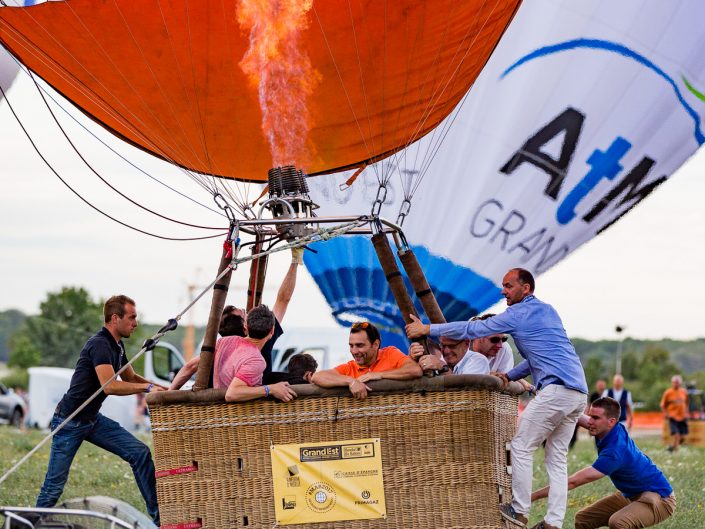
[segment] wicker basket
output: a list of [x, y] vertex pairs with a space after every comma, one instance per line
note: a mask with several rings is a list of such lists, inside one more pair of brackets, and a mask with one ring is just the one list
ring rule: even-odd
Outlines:
[[225, 404], [222, 390], [164, 392], [148, 396], [154, 442], [158, 494], [162, 525], [187, 524], [212, 529], [247, 528], [270, 528], [276, 525], [270, 454], [271, 444], [330, 442], [349, 439], [380, 438], [387, 518], [308, 524], [323, 528], [387, 528], [410, 529], [464, 528], [503, 529], [497, 504], [511, 500], [511, 479], [507, 448], [516, 428], [518, 386], [514, 384], [502, 392], [495, 377], [470, 375], [424, 378], [410, 382], [381, 381], [370, 384], [374, 392], [364, 401], [353, 400], [346, 390], [323, 390], [314, 386], [295, 386], [300, 397], [287, 405], [268, 398], [240, 404]]

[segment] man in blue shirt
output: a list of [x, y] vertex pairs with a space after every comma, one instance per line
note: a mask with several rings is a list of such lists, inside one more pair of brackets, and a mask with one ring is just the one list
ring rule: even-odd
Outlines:
[[[620, 405], [615, 399], [604, 397], [593, 402], [588, 415], [580, 418], [580, 425], [586, 427], [595, 438], [598, 456], [594, 463], [570, 476], [568, 482], [569, 490], [608, 475], [618, 491], [581, 510], [576, 514], [575, 529], [594, 529], [602, 527], [625, 529], [649, 527], [662, 522], [673, 514], [676, 504], [672, 488], [665, 476], [651, 460], [634, 443], [623, 424], [619, 423]], [[533, 501], [547, 496], [549, 488], [545, 487], [531, 494]]]
[[485, 320], [426, 325], [412, 315], [413, 322], [405, 327], [410, 339], [425, 335], [442, 336], [458, 340], [507, 333], [513, 337], [519, 353], [525, 360], [505, 374], [499, 373], [505, 384], [531, 374], [538, 393], [523, 412], [516, 434], [511, 444], [513, 478], [512, 482], [513, 502], [499, 507], [503, 516], [522, 525], [526, 523], [531, 501], [533, 453], [546, 440], [545, 461], [551, 487], [546, 517], [542, 524], [547, 529], [561, 528], [565, 514], [567, 501], [567, 458], [568, 446], [578, 419], [584, 411], [588, 392], [582, 365], [567, 335], [559, 316], [553, 307], [539, 300], [533, 295], [535, 284], [533, 276], [526, 270], [517, 268], [511, 270], [504, 276], [502, 293], [507, 301], [507, 311]]

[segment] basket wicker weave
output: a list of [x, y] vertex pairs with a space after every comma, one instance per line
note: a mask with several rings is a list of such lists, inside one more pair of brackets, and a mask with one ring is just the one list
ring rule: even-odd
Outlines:
[[323, 390], [314, 386], [294, 386], [301, 397], [287, 404], [267, 398], [240, 404], [225, 404], [222, 390], [164, 392], [147, 396], [151, 415], [157, 472], [197, 465], [197, 471], [160, 477], [157, 482], [162, 525], [198, 522], [206, 529], [269, 528], [276, 526], [271, 471], [270, 446], [274, 444], [328, 442], [347, 439], [380, 438], [387, 519], [359, 520], [312, 524], [323, 529], [342, 527], [358, 529], [387, 528], [410, 529], [462, 528], [503, 529], [497, 504], [511, 500], [511, 483], [507, 447], [515, 431], [519, 388], [514, 384], [502, 392], [495, 377], [470, 375], [424, 378], [411, 382], [380, 381], [371, 385], [373, 392], [365, 401], [351, 399], [347, 390]]

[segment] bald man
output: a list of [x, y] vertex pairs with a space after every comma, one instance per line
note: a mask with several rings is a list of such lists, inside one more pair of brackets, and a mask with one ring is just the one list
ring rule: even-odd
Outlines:
[[604, 397], [609, 397], [619, 402], [621, 411], [620, 413], [619, 422], [625, 426], [629, 430], [631, 430], [633, 419], [633, 405], [631, 392], [630, 392], [624, 388], [624, 377], [620, 374], [614, 374], [612, 387], [604, 391], [602, 395]]

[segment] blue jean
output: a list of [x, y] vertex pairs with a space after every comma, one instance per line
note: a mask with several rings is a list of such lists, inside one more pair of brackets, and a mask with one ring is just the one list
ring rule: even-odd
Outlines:
[[[148, 512], [158, 527], [160, 525], [156, 489], [155, 469], [149, 448], [126, 430], [117, 422], [98, 413], [95, 421], [81, 421], [73, 420], [66, 424], [53, 438], [47, 473], [36, 503], [37, 507], [53, 507], [62, 494], [74, 456], [84, 440], [102, 448], [118, 456], [130, 464], [139, 489], [145, 501]], [[50, 424], [52, 432], [65, 418], [55, 413]]]

